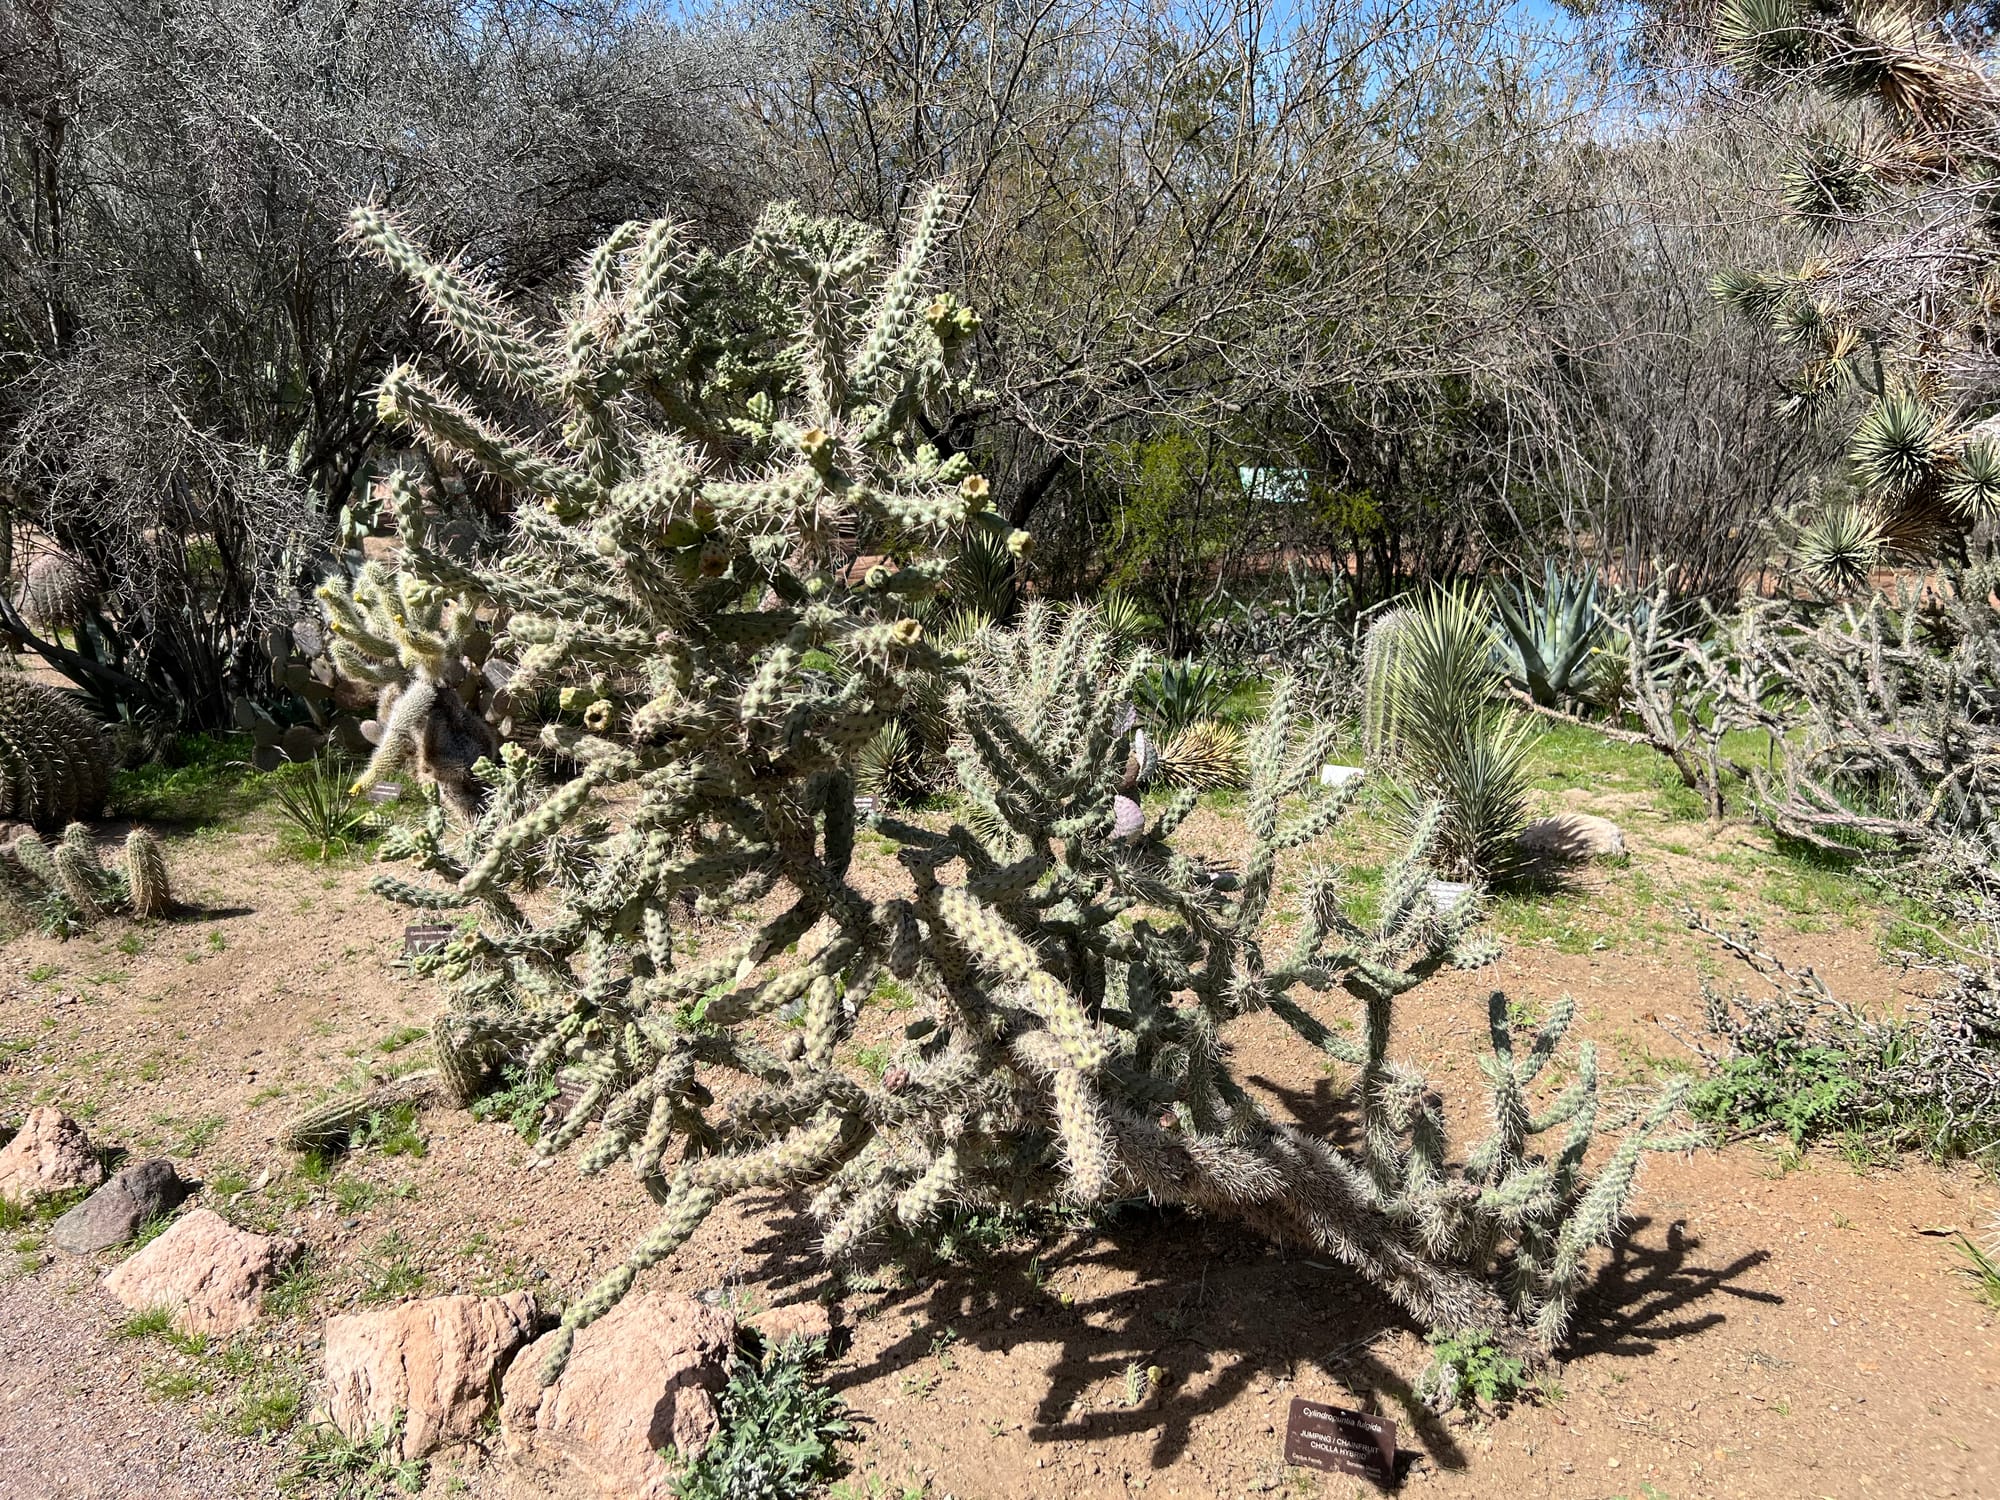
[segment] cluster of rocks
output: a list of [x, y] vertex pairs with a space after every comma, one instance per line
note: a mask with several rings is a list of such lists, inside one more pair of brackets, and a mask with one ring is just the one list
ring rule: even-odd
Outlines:
[[[324, 1327], [325, 1418], [354, 1440], [388, 1434], [397, 1459], [416, 1459], [476, 1438], [497, 1398], [501, 1437], [509, 1454], [528, 1462], [571, 1466], [610, 1495], [667, 1500], [677, 1472], [662, 1453], [695, 1454], [720, 1427], [718, 1404], [739, 1332], [733, 1313], [679, 1293], [632, 1297], [578, 1334], [563, 1370], [552, 1382], [541, 1378], [551, 1332], [536, 1336], [545, 1319], [531, 1292], [498, 1296], [446, 1295], [330, 1318]], [[209, 1209], [195, 1207], [102, 1278], [107, 1291], [134, 1311], [166, 1310], [182, 1332], [227, 1338], [256, 1323], [272, 1285], [303, 1249], [298, 1240], [243, 1231]], [[40, 1108], [0, 1151], [0, 1196], [22, 1204], [88, 1188], [95, 1190], [55, 1222], [50, 1238], [60, 1249], [82, 1255], [116, 1248], [183, 1203], [190, 1189], [166, 1159], [141, 1160], [106, 1178], [101, 1156], [77, 1123], [53, 1108]], [[831, 1314], [816, 1302], [775, 1308], [746, 1320], [771, 1344], [830, 1337]]]

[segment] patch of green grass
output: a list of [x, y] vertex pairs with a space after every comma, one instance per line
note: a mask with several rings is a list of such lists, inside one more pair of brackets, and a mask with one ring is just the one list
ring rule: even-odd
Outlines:
[[148, 945], [145, 935], [135, 929], [123, 935], [115, 945], [118, 952], [129, 957], [135, 957], [145, 952]]
[[176, 1148], [172, 1154], [183, 1156], [196, 1156], [217, 1138], [227, 1123], [227, 1118], [219, 1113], [197, 1118], [180, 1125], [180, 1133]]
[[392, 1054], [425, 1037], [429, 1034], [428, 1028], [420, 1026], [399, 1026], [375, 1044], [375, 1051], [385, 1054]]
[[236, 820], [258, 807], [271, 794], [265, 778], [248, 765], [253, 746], [248, 735], [194, 734], [176, 736], [156, 763], [113, 773], [110, 803], [117, 814], [148, 823], [174, 823], [192, 826], [217, 826]]
[[292, 1493], [300, 1490], [354, 1497], [383, 1495], [392, 1487], [408, 1494], [419, 1494], [425, 1485], [426, 1465], [422, 1460], [397, 1460], [394, 1455], [404, 1420], [400, 1412], [389, 1425], [372, 1430], [364, 1439], [350, 1439], [330, 1425], [316, 1425], [304, 1436], [293, 1468], [285, 1477], [284, 1489]]
[[317, 1263], [308, 1255], [297, 1258], [274, 1278], [267, 1289], [264, 1302], [265, 1312], [276, 1319], [302, 1315], [310, 1309], [312, 1301], [319, 1289], [321, 1280]]
[[838, 1443], [854, 1434], [843, 1401], [821, 1378], [819, 1352], [808, 1345], [792, 1344], [760, 1353], [749, 1347], [742, 1351], [720, 1400], [721, 1431], [677, 1479], [674, 1492], [678, 1500], [789, 1500], [812, 1493], [839, 1473]]
[[200, 1368], [176, 1368], [151, 1372], [145, 1378], [145, 1387], [149, 1393], [159, 1399], [174, 1401], [189, 1401], [212, 1391], [212, 1382]]
[[150, 1216], [141, 1223], [135, 1232], [127, 1253], [135, 1253], [150, 1244], [168, 1229], [173, 1222], [173, 1214], [169, 1212]]
[[361, 1299], [364, 1304], [389, 1303], [420, 1295], [427, 1285], [427, 1275], [414, 1261], [409, 1247], [398, 1232], [392, 1231], [380, 1237], [372, 1251], [357, 1263], [357, 1273], [362, 1284]]
[[53, 963], [45, 962], [33, 966], [27, 973], [27, 982], [39, 984], [49, 982], [59, 977], [63, 971], [59, 965]]
[[304, 1382], [297, 1371], [284, 1365], [267, 1365], [256, 1369], [235, 1393], [224, 1422], [225, 1429], [240, 1437], [264, 1441], [289, 1431], [299, 1418], [304, 1406]]
[[142, 1310], [132, 1314], [118, 1325], [117, 1331], [122, 1337], [133, 1338], [156, 1337], [172, 1329], [173, 1311], [170, 1307], [156, 1307]]
[[334, 1183], [334, 1201], [342, 1214], [357, 1214], [368, 1210], [373, 1204], [379, 1191], [375, 1185], [362, 1179], [350, 1176], [343, 1176]]

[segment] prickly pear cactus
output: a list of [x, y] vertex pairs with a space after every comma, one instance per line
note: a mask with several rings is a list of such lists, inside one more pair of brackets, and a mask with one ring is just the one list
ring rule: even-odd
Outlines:
[[[457, 938], [413, 962], [448, 987], [434, 1031], [442, 1087], [464, 1100], [506, 1068], [571, 1080], [576, 1097], [540, 1149], [579, 1147], [586, 1174], [624, 1162], [665, 1206], [659, 1223], [622, 1264], [568, 1308], [551, 1360], [732, 1195], [761, 1188], [794, 1194], [838, 1258], [932, 1227], [953, 1204], [1096, 1201], [1137, 1192], [1226, 1214], [1348, 1262], [1434, 1329], [1493, 1329], [1510, 1350], [1548, 1349], [1561, 1334], [1590, 1248], [1610, 1234], [1675, 1098], [1649, 1102], [1595, 1178], [1582, 1165], [1600, 1113], [1587, 1053], [1556, 1100], [1530, 1102], [1567, 1011], [1517, 1053], [1502, 1004], [1493, 1011], [1493, 1137], [1458, 1155], [1423, 1077], [1387, 1057], [1392, 1003], [1445, 965], [1483, 962], [1475, 899], [1441, 901], [1426, 864], [1435, 818], [1390, 877], [1377, 920], [1350, 919], [1331, 874], [1315, 875], [1284, 944], [1266, 950], [1278, 859], [1320, 841], [1354, 793], [1319, 786], [1330, 734], [1293, 724], [1286, 685], [1242, 748], [1251, 852], [1240, 870], [1219, 868], [1174, 846], [1193, 789], [1148, 815], [1129, 784], [1145, 755], [1129, 700], [1140, 668], [1084, 610], [1061, 620], [1044, 608], [958, 652], [938, 649], [925, 615], [969, 534], [1007, 529], [985, 513], [986, 480], [928, 442], [923, 417], [977, 318], [925, 285], [947, 205], [931, 197], [892, 264], [867, 230], [773, 210], [745, 249], [723, 258], [691, 252], [668, 223], [622, 227], [590, 261], [563, 328], [533, 331], [461, 272], [427, 261], [379, 214], [357, 215], [356, 236], [409, 274], [472, 361], [553, 415], [534, 431], [504, 431], [436, 379], [399, 367], [382, 387], [384, 415], [479, 463], [523, 500], [505, 553], [470, 563], [427, 545], [423, 505], [403, 492], [401, 565], [326, 601], [346, 666], [431, 687], [377, 754], [393, 768], [453, 725], [442, 673], [464, 631], [491, 620], [525, 690], [550, 693], [563, 707], [533, 738], [465, 763], [464, 782], [386, 846], [428, 878], [377, 877], [387, 898], [460, 924]], [[858, 826], [850, 767], [917, 690], [948, 706], [962, 811], [943, 831], [878, 816], [904, 875], [899, 893], [863, 894], [849, 877]], [[1353, 1071], [1363, 1130], [1352, 1151], [1270, 1118], [1231, 1074], [1223, 1032], [1242, 1015], [1266, 1010]], [[849, 1060], [855, 1008], [887, 974], [919, 997], [903, 1046], [878, 1076]], [[757, 903], [769, 914], [732, 945], [693, 951], [689, 922]], [[1359, 1011], [1352, 1039], [1320, 1013], [1331, 1003]], [[1530, 1150], [1537, 1133], [1567, 1132], [1552, 1159]]]
[[0, 819], [16, 819], [45, 829], [101, 814], [110, 785], [110, 758], [99, 723], [71, 693], [15, 675], [0, 675]]

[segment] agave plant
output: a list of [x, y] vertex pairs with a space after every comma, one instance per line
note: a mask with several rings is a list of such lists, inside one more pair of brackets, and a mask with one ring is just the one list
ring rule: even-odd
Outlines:
[[1168, 740], [1199, 721], [1219, 719], [1235, 686], [1226, 671], [1215, 664], [1190, 658], [1164, 664], [1140, 679], [1135, 691], [1141, 709], [1160, 738]]
[[1594, 567], [1575, 577], [1560, 571], [1552, 559], [1546, 560], [1539, 588], [1526, 580], [1505, 584], [1494, 594], [1499, 655], [1506, 677], [1540, 705], [1554, 707], [1564, 702], [1588, 698], [1597, 673], [1593, 656], [1604, 643], [1605, 631], [1599, 611], [1599, 581]]
[[1526, 821], [1528, 735], [1525, 720], [1497, 696], [1502, 680], [1487, 605], [1480, 593], [1435, 590], [1381, 618], [1369, 632], [1364, 655], [1364, 731], [1369, 759], [1388, 772], [1393, 796], [1413, 825], [1438, 810], [1437, 858], [1441, 873], [1490, 879], [1507, 876], [1517, 862], [1515, 839]]

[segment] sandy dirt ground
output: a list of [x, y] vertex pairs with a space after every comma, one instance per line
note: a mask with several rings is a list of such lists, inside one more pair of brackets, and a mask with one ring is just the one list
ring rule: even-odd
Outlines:
[[[1428, 1353], [1407, 1321], [1344, 1271], [1221, 1223], [1135, 1205], [1099, 1224], [999, 1248], [874, 1291], [830, 1280], [782, 1204], [752, 1200], [726, 1209], [652, 1283], [770, 1304], [818, 1294], [837, 1301], [848, 1334], [831, 1372], [861, 1427], [845, 1494], [896, 1497], [1343, 1496], [1374, 1492], [1361, 1481], [1286, 1467], [1281, 1449], [1292, 1397], [1373, 1409], [1398, 1421], [1407, 1492], [1450, 1497], [2000, 1496], [2000, 1341], [1951, 1238], [1986, 1226], [2000, 1193], [1970, 1168], [1856, 1166], [1827, 1151], [1794, 1165], [1767, 1142], [1650, 1161], [1628, 1237], [1605, 1260], [1542, 1398], [1496, 1415], [1435, 1421], [1411, 1393]], [[271, 1359], [303, 1373], [309, 1415], [319, 1319], [375, 1296], [530, 1287], [559, 1302], [613, 1262], [648, 1225], [653, 1207], [629, 1178], [578, 1179], [567, 1161], [542, 1166], [508, 1125], [437, 1110], [422, 1117], [425, 1155], [359, 1154], [319, 1181], [273, 1143], [281, 1121], [328, 1088], [416, 1057], [433, 996], [397, 966], [402, 918], [362, 890], [367, 865], [290, 863], [255, 821], [248, 830], [179, 837], [171, 852], [192, 913], [148, 928], [114, 922], [67, 944], [26, 936], [0, 949], [0, 1120], [45, 1100], [72, 1110], [104, 1146], [172, 1155], [233, 1218], [303, 1236], [315, 1278], [311, 1306], [264, 1332]], [[170, 1352], [117, 1334], [123, 1315], [95, 1283], [112, 1262], [59, 1257], [25, 1238], [0, 1263], [0, 1492], [10, 1497], [272, 1494], [299, 1441], [234, 1437], [230, 1386], [159, 1396]], [[1773, 915], [1719, 838], [1626, 809], [1635, 857], [1564, 908], [1597, 913], [1598, 937], [1530, 936], [1491, 970], [1428, 990], [1400, 1019], [1410, 1051], [1438, 1061], [1448, 1094], [1473, 1073], [1459, 1048], [1482, 1035], [1487, 988], [1544, 1004], [1567, 991], [1618, 1077], [1635, 1084], [1681, 1058], [1670, 1028], [1699, 1015], [1702, 974], [1721, 970], [1712, 945], [1674, 917], [1679, 900]], [[1251, 1017], [1230, 1036], [1236, 1067], [1280, 1112], [1337, 1132], [1342, 1080], [1268, 1018]], [[1834, 913], [1779, 925], [1772, 942], [1812, 961], [1853, 997], [1891, 1004], [1917, 981], [1880, 961], [1870, 920]], [[516, 1470], [495, 1448], [433, 1463], [428, 1493], [515, 1496], [567, 1493], [561, 1481]], [[1188, 835], [1228, 843], [1221, 822]]]

